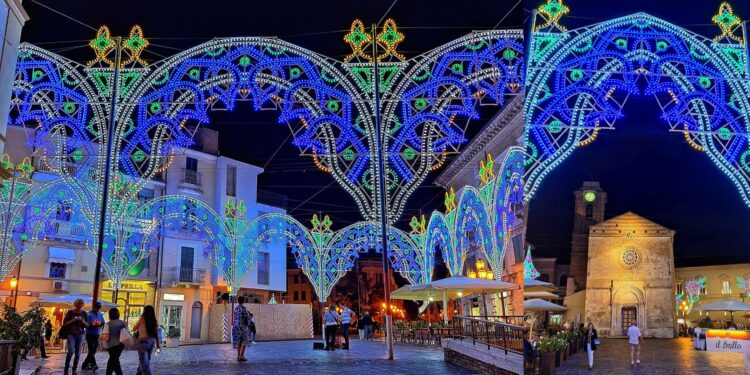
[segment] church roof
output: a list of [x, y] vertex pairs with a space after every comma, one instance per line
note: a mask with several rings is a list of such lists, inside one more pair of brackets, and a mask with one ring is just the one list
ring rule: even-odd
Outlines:
[[600, 232], [600, 233], [616, 231], [622, 233], [626, 232], [651, 233], [655, 234], [660, 233], [673, 233], [674, 231], [634, 213], [629, 211], [628, 212], [594, 225], [590, 226], [590, 233]]

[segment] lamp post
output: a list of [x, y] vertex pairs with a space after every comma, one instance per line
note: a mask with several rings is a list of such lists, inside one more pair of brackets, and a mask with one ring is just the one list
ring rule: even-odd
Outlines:
[[11, 305], [15, 310], [16, 302], [15, 303], [16, 298], [18, 285], [18, 278], [14, 276], [13, 276], [10, 281], [10, 299]]

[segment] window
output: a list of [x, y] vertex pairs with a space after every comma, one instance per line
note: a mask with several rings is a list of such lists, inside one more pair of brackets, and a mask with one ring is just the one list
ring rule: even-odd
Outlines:
[[192, 171], [197, 171], [197, 167], [198, 163], [197, 159], [189, 157], [186, 157], [186, 169]]
[[294, 275], [293, 278], [293, 282], [294, 284], [298, 284], [299, 282], [299, 277], [298, 275]]
[[66, 276], [66, 264], [64, 263], [59, 263], [51, 262], [50, 265], [49, 278], [65, 278]]
[[568, 276], [565, 274], [564, 274], [560, 276], [559, 281], [559, 286], [564, 287], [568, 286], [567, 285], [567, 280]]
[[299, 297], [298, 291], [294, 291], [294, 299], [292, 300], [296, 301], [300, 301], [299, 300], [298, 296]]
[[226, 195], [231, 196], [236, 196], [236, 167], [228, 164], [227, 169], [226, 191]]
[[302, 291], [301, 293], [301, 297], [302, 301], [306, 301], [306, 291]]
[[190, 157], [186, 157], [186, 166], [184, 172], [184, 182], [189, 183], [195, 185], [200, 185], [200, 179], [199, 175], [197, 171], [198, 167], [198, 160]]
[[586, 218], [593, 218], [593, 205], [589, 204], [587, 204], [585, 210], [586, 210], [585, 212]]
[[138, 194], [138, 198], [141, 203], [145, 203], [153, 199], [154, 197], [154, 190], [149, 188], [144, 188], [140, 190]]
[[732, 293], [729, 281], [725, 280], [723, 281], [722, 282], [722, 294], [730, 294]]
[[681, 282], [677, 284], [676, 292], [678, 295], [683, 293], [684, 287], [682, 282]]
[[258, 265], [258, 278], [257, 282], [261, 285], [269, 285], [270, 257], [270, 253], [261, 253], [261, 259]]

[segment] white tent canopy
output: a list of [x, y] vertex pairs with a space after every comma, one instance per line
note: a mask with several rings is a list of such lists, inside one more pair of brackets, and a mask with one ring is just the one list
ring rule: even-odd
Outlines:
[[555, 285], [550, 283], [534, 279], [524, 279], [524, 291], [553, 291], [557, 289]]
[[732, 312], [737, 311], [750, 311], [750, 305], [731, 298], [727, 298], [722, 300], [697, 307], [698, 310], [705, 311], [728, 311]]
[[524, 291], [524, 297], [527, 298], [553, 299], [562, 299], [562, 297], [561, 297], [556, 294], [546, 291]]
[[566, 311], [568, 308], [540, 299], [536, 298], [524, 301], [524, 311], [548, 311], [557, 312]]
[[[74, 309], [73, 302], [80, 297], [84, 302], [84, 309], [90, 309], [92, 304], [92, 298], [91, 296], [76, 294], [66, 294], [62, 295], [40, 299], [31, 303], [32, 306], [51, 307], [55, 307], [69, 309]], [[100, 301], [102, 306], [102, 311], [106, 311], [118, 305], [104, 301]]]

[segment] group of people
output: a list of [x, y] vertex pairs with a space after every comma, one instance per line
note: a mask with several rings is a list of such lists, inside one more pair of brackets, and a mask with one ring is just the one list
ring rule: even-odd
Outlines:
[[[632, 321], [626, 332], [631, 354], [631, 360], [630, 364], [633, 365], [640, 364], [640, 346], [643, 341], [643, 338], [640, 330], [637, 326], [635, 322]], [[594, 354], [600, 342], [599, 341], [598, 335], [593, 323], [589, 323], [584, 333], [584, 346], [588, 356], [589, 371], [593, 368]]]
[[[355, 313], [342, 303], [331, 303], [324, 313], [323, 318], [325, 325], [324, 333], [326, 342], [324, 349], [332, 351], [336, 349], [336, 338], [339, 327], [341, 328], [341, 333], [344, 341], [341, 347], [344, 350], [349, 350], [350, 341], [349, 340], [349, 332], [352, 322], [355, 318]], [[360, 340], [372, 340], [373, 334], [373, 319], [367, 311], [356, 321], [356, 326], [359, 333]]]
[[245, 357], [246, 348], [251, 344], [255, 344], [256, 326], [254, 316], [244, 305], [245, 301], [245, 297], [241, 296], [237, 299], [238, 304], [234, 309], [234, 315], [232, 327], [232, 341], [233, 345], [237, 350], [237, 362], [245, 362], [249, 360]]
[[153, 306], [145, 306], [142, 315], [133, 328], [137, 336], [137, 340], [132, 338], [125, 322], [120, 319], [120, 312], [117, 308], [113, 308], [108, 311], [109, 320], [105, 323], [100, 303], [96, 301], [89, 312], [83, 311], [84, 301], [80, 299], [76, 299], [73, 304], [74, 308], [66, 313], [58, 336], [66, 338], [68, 344], [64, 370], [65, 375], [69, 374], [72, 359], [72, 374], [77, 374], [82, 342], [85, 337], [88, 348], [88, 353], [82, 364], [82, 369], [94, 370], [98, 369], [95, 354], [99, 345], [99, 341], [103, 341], [109, 356], [106, 369], [106, 375], [116, 374], [123, 375], [120, 363], [120, 356], [127, 345], [135, 344], [139, 354], [139, 366], [136, 374], [143, 375], [151, 375], [150, 361], [155, 348], [158, 355], [160, 348], [157, 319]]

